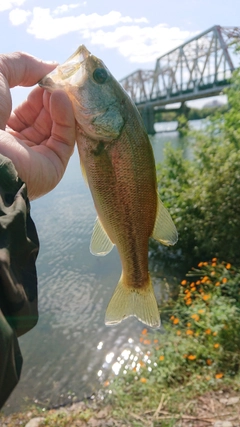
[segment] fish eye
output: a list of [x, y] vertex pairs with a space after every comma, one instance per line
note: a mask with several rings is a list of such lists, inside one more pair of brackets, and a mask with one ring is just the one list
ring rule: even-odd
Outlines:
[[107, 71], [103, 68], [96, 68], [93, 73], [93, 79], [99, 84], [104, 84], [107, 79], [108, 75]]

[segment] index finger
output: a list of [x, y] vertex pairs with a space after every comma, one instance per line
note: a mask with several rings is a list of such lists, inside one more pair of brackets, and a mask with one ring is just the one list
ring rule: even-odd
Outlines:
[[23, 52], [16, 52], [9, 54], [0, 54], [0, 72], [6, 79], [10, 88], [17, 86], [32, 86], [36, 84], [42, 77], [51, 71], [56, 67], [57, 63], [48, 63], [41, 60], [35, 57]]

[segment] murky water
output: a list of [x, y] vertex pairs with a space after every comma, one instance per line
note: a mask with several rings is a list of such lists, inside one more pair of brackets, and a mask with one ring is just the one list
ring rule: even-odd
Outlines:
[[[42, 198], [32, 203], [32, 215], [38, 231], [41, 246], [37, 264], [39, 284], [39, 309], [40, 317], [37, 327], [19, 339], [24, 361], [21, 380], [5, 407], [7, 411], [13, 411], [24, 405], [26, 399], [57, 405], [64, 402], [74, 392], [79, 399], [88, 396], [98, 389], [102, 367], [107, 365], [129, 339], [138, 341], [143, 325], [134, 318], [129, 318], [116, 327], [105, 327], [104, 322], [105, 309], [122, 272], [116, 248], [106, 257], [95, 257], [89, 253], [89, 245], [93, 226], [96, 215], [90, 193], [84, 182], [80, 172], [78, 155], [76, 151], [71, 159], [64, 178], [54, 191]], [[163, 159], [163, 149], [166, 141], [170, 141], [176, 147], [181, 146], [177, 131], [158, 133], [151, 139], [157, 163]], [[160, 279], [155, 279], [155, 288], [158, 299], [164, 297]], [[177, 125], [173, 123], [168, 125], [174, 129]]]

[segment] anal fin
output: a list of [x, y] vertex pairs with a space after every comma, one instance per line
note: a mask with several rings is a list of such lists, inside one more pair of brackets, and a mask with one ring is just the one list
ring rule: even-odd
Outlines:
[[169, 245], [173, 245], [177, 242], [178, 238], [178, 234], [176, 228], [168, 211], [164, 206], [158, 195], [158, 201], [157, 212], [154, 229], [152, 235], [153, 238], [163, 244], [168, 246]]
[[93, 255], [104, 256], [108, 254], [112, 249], [114, 245], [110, 239], [102, 226], [98, 217], [97, 216], [94, 226], [91, 240], [90, 245], [90, 251]]

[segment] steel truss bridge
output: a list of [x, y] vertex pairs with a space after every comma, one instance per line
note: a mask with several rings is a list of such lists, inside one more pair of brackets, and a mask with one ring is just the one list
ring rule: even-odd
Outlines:
[[240, 27], [229, 27], [213, 26], [213, 27], [191, 39], [180, 46], [158, 58], [154, 70], [138, 70], [124, 78], [120, 82], [137, 106], [143, 118], [148, 133], [154, 133], [154, 115], [156, 110], [163, 109], [167, 104], [171, 104], [179, 102], [184, 106], [184, 102], [201, 98], [218, 95], [227, 87], [231, 84], [230, 80], [233, 72], [239, 65], [239, 58], [236, 53], [236, 43], [240, 41]]

